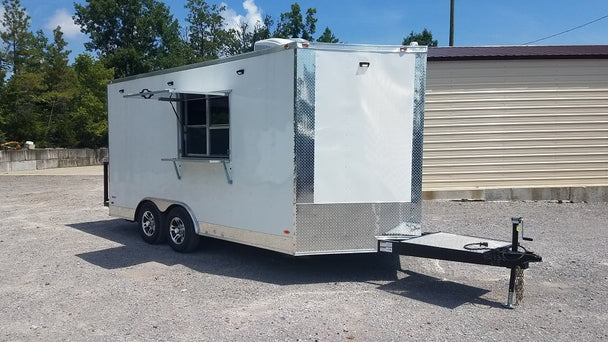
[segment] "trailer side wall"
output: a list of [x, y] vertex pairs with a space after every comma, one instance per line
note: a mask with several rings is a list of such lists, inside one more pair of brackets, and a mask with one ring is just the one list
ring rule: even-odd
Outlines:
[[[294, 50], [285, 50], [191, 69], [132, 79], [109, 85], [110, 215], [133, 219], [138, 203], [145, 198], [155, 199], [158, 203], [185, 203], [199, 224], [201, 234], [292, 253], [293, 202], [294, 158], [293, 108]], [[233, 182], [229, 184], [222, 163], [180, 161], [176, 163], [182, 175], [179, 180], [172, 161], [162, 161], [163, 158], [179, 158], [178, 149], [180, 142], [178, 121], [169, 103], [150, 99], [123, 98], [123, 94], [136, 93], [144, 89], [157, 90], [172, 87], [184, 92], [207, 92], [230, 91], [230, 161], [228, 165]], [[238, 69], [244, 71], [242, 75], [237, 74]]]

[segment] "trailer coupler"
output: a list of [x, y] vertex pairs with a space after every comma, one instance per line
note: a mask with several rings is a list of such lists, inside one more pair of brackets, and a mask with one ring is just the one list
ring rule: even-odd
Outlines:
[[[519, 232], [523, 230], [523, 221], [521, 217], [513, 217], [512, 222], [513, 226], [511, 242], [440, 232], [430, 233], [424, 233], [420, 236], [414, 237], [398, 237], [387, 235], [378, 237], [378, 251], [410, 256], [492, 266], [511, 268], [508, 300], [504, 307], [513, 308], [513, 298], [517, 285], [518, 301], [523, 295], [523, 270], [528, 268], [530, 262], [542, 262], [542, 257], [519, 244]], [[532, 239], [524, 237], [523, 240], [532, 241]]]

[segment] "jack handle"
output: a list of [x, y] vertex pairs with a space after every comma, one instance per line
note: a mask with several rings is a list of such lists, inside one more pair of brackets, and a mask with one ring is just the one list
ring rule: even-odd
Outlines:
[[521, 230], [522, 239], [525, 241], [533, 241], [535, 240], [531, 237], [524, 236], [524, 227], [523, 218], [520, 218], [520, 222]]

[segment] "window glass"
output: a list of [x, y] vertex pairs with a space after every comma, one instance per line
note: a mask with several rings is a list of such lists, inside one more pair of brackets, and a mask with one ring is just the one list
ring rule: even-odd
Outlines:
[[189, 155], [207, 155], [207, 146], [206, 142], [207, 132], [205, 127], [188, 127], [188, 128], [185, 134], [186, 152]]
[[228, 155], [229, 137], [229, 129], [221, 129], [212, 129], [208, 132], [210, 132], [210, 155], [226, 156]]
[[205, 100], [198, 100], [188, 100], [184, 102], [185, 106], [186, 116], [186, 125], [206, 125], [206, 107]]
[[181, 128], [182, 130], [183, 144], [182, 148], [183, 156], [190, 157], [228, 157], [230, 148], [230, 131], [229, 127], [230, 119], [229, 100], [228, 96], [208, 97], [203, 95], [185, 94], [181, 107], [183, 120]]
[[209, 99], [210, 117], [210, 121], [211, 125], [229, 125], [229, 103], [227, 95], [222, 97], [218, 97]]

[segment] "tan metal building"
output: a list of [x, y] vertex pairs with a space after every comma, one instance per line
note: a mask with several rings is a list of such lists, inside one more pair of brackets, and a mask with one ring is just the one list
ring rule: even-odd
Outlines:
[[608, 201], [608, 46], [528, 46], [506, 47], [450, 47], [430, 48], [428, 58], [424, 143], [423, 187], [425, 198], [507, 200], [535, 200], [540, 199], [586, 201]]

